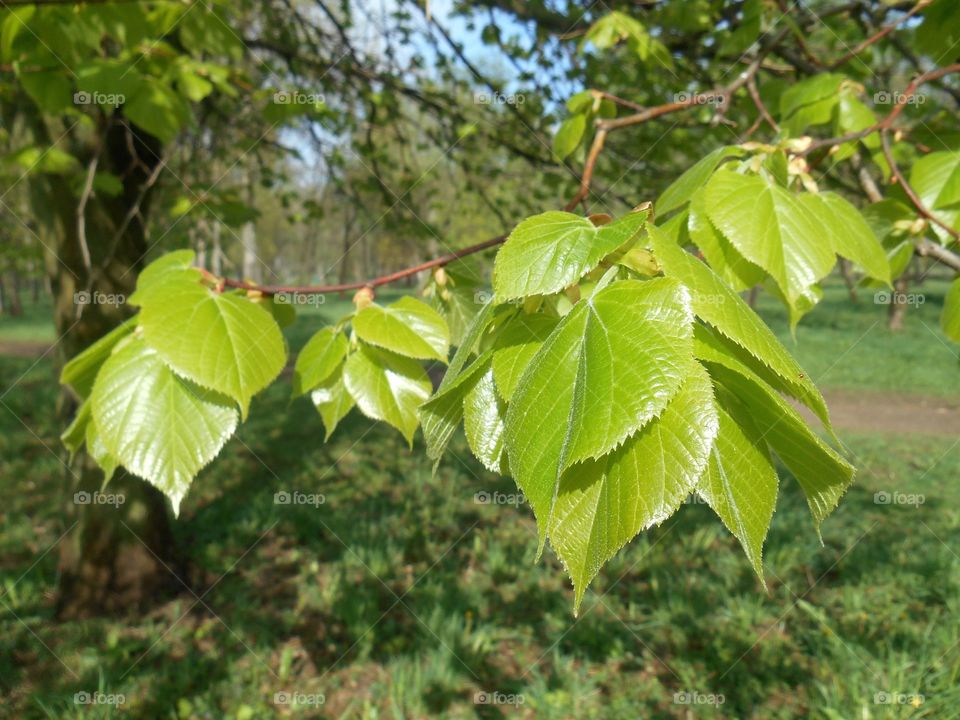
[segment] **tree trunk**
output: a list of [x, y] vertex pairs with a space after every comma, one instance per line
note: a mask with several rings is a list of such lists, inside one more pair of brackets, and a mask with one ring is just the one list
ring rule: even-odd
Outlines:
[[[260, 271], [260, 261], [257, 250], [256, 227], [254, 220], [243, 225], [240, 236], [242, 247], [242, 275], [244, 279], [259, 283], [263, 277]], [[251, 176], [248, 180], [248, 200], [252, 207], [254, 202], [253, 181]]]
[[901, 277], [894, 282], [894, 290], [889, 307], [888, 324], [889, 329], [893, 331], [899, 331], [903, 329], [905, 316], [907, 307], [907, 293], [909, 285], [905, 272]]
[[[154, 138], [130, 131], [122, 123], [113, 123], [105, 133], [101, 167], [124, 178], [124, 191], [115, 198], [92, 196], [86, 207], [86, 234], [91, 262], [86, 264], [77, 225], [78, 199], [60, 177], [41, 178], [30, 188], [36, 217], [51, 218], [53, 245], [45, 250], [45, 264], [54, 303], [54, 317], [58, 336], [57, 355], [61, 365], [132, 314], [126, 304], [104, 302], [106, 295], [129, 297], [148, 249], [143, 225], [136, 219], [120, 232], [125, 216], [136, 203], [160, 157], [160, 145]], [[103, 475], [83, 452], [74, 461], [65, 480], [69, 485], [66, 524], [73, 529], [61, 540], [57, 612], [62, 618], [134, 611], [161, 600], [180, 585], [169, 569], [179, 571], [165, 498], [157, 489], [119, 469], [107, 492], [125, 497], [119, 506], [75, 503], [75, 491], [99, 491]], [[63, 426], [69, 422], [77, 410], [78, 399], [65, 389], [56, 410]], [[150, 191], [142, 196], [141, 213], [147, 215]], [[45, 127], [37, 125], [38, 140], [44, 140]]]
[[214, 219], [212, 226], [211, 233], [211, 241], [212, 245], [211, 256], [211, 272], [218, 277], [223, 277], [223, 253], [221, 243], [221, 235], [222, 229], [220, 223]]
[[839, 258], [838, 262], [840, 273], [846, 285], [850, 299], [854, 303], [858, 302], [858, 296], [856, 288], [856, 283], [851, 273], [849, 261], [844, 258]]
[[8, 315], [15, 317], [23, 315], [23, 309], [19, 289], [20, 282], [19, 275], [16, 270], [11, 270], [7, 275], [6, 290], [7, 288], [7, 303]]

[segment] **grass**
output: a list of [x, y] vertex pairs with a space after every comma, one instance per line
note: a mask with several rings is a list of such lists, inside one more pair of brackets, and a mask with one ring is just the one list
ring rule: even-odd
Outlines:
[[870, 390], [943, 396], [960, 395], [960, 365], [957, 345], [946, 339], [940, 328], [940, 315], [949, 283], [941, 280], [929, 280], [909, 292], [923, 298], [922, 304], [908, 306], [904, 330], [892, 332], [887, 325], [888, 305], [875, 304], [873, 292], [860, 290], [858, 303], [852, 303], [846, 289], [838, 279], [830, 277], [825, 284], [823, 301], [798, 325], [795, 341], [790, 334], [786, 311], [776, 299], [767, 294], [761, 294], [757, 309], [817, 384], [823, 387], [861, 391]]
[[[58, 538], [67, 530], [61, 510], [66, 493], [52, 412], [56, 396], [54, 369], [48, 361], [0, 357], [0, 377], [21, 380], [0, 401], [0, 717], [111, 717], [110, 706], [74, 704], [75, 692], [123, 693], [122, 714], [135, 717], [536, 718], [960, 718], [960, 457], [954, 438], [845, 436], [860, 469], [858, 481], [824, 527], [821, 547], [795, 482], [786, 474], [765, 555], [768, 591], [763, 591], [734, 540], [703, 505], [690, 503], [662, 526], [640, 536], [602, 571], [574, 619], [571, 589], [552, 553], [535, 562], [536, 534], [531, 512], [524, 505], [477, 503], [477, 492], [515, 494], [512, 483], [482, 470], [459, 439], [434, 479], [420, 442], [409, 452], [398, 434], [353, 415], [326, 445], [318, 417], [306, 401], [289, 402], [286, 383], [279, 383], [254, 401], [250, 420], [188, 494], [175, 531], [190, 560], [192, 581], [204, 604], [186, 592], [142, 616], [57, 623], [52, 616]], [[823, 305], [800, 326], [798, 353], [813, 377], [843, 386], [937, 392], [956, 387], [956, 367], [916, 320], [935, 326], [936, 290], [899, 336], [874, 323], [884, 308], [847, 305], [840, 288], [829, 287]], [[292, 349], [299, 348], [320, 321], [344, 311], [349, 304], [330, 301], [287, 329]], [[284, 490], [324, 496], [322, 505], [276, 505], [273, 494]], [[300, 705], [276, 705], [277, 692], [295, 693]], [[775, 329], [785, 333], [784, 318], [764, 306]]]

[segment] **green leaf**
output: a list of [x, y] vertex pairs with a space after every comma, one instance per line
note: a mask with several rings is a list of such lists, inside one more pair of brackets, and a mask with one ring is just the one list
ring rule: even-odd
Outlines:
[[[918, 159], [912, 166], [910, 176], [910, 184], [926, 207], [932, 211], [943, 222], [952, 227], [957, 226], [960, 213], [960, 152], [932, 152]], [[948, 237], [942, 229], [934, 226], [934, 231], [943, 238]]]
[[557, 292], [576, 282], [588, 271], [596, 267], [603, 258], [635, 238], [642, 229], [647, 217], [647, 211], [631, 213], [615, 222], [598, 228], [589, 219], [565, 212], [549, 211], [524, 220], [515, 228], [495, 257], [493, 284], [497, 301]]
[[690, 365], [683, 383], [659, 418], [649, 423], [609, 455], [571, 467], [564, 473], [560, 483], [549, 531], [550, 542], [572, 578], [575, 589], [575, 609], [579, 608], [585, 590], [602, 566], [641, 531], [666, 519], [675, 512], [695, 487], [706, 466], [718, 425], [711, 382], [703, 368], [695, 363]]
[[723, 408], [717, 408], [718, 432], [711, 452], [707, 469], [700, 481], [697, 490], [727, 528], [738, 540], [760, 580], [764, 582], [762, 564], [762, 548], [774, 513], [778, 491], [778, 479], [767, 448], [754, 424], [747, 417], [742, 423], [734, 420]]
[[348, 352], [349, 342], [344, 334], [331, 327], [325, 327], [310, 338], [298, 356], [295, 366], [293, 378], [293, 396], [301, 396], [317, 387], [331, 376], [344, 360]]
[[418, 423], [417, 409], [430, 395], [432, 388], [429, 378], [421, 365], [412, 359], [368, 345], [361, 345], [360, 349], [348, 356], [344, 369], [344, 381], [349, 392], [362, 412], [369, 417], [386, 422], [399, 430], [411, 446]]
[[28, 24], [36, 11], [36, 6], [27, 5], [19, 7], [10, 8], [0, 27], [0, 60], [6, 63], [13, 59], [13, 46], [16, 39], [23, 29], [28, 29]]
[[78, 99], [82, 99], [85, 103], [93, 103], [105, 106], [118, 106], [124, 104], [125, 100], [135, 94], [144, 78], [131, 61], [123, 61], [96, 59], [77, 68], [77, 77]]
[[795, 195], [760, 176], [751, 176], [720, 170], [714, 174], [706, 188], [705, 208], [710, 219], [742, 255], [768, 272], [778, 282], [790, 305], [796, 305], [799, 298], [807, 294], [810, 287], [829, 273], [835, 262], [835, 256], [831, 247], [822, 242], [821, 222]]
[[237, 411], [229, 399], [201, 388], [175, 374], [156, 352], [139, 339], [132, 338], [105, 362], [91, 395], [92, 416], [106, 451], [131, 472], [153, 484], [170, 498], [176, 513], [195, 475], [216, 456], [237, 427]]
[[20, 80], [24, 90], [42, 112], [57, 115], [72, 105], [72, 84], [67, 76], [61, 70], [42, 70], [41, 71], [22, 73]]
[[136, 326], [136, 318], [130, 318], [93, 343], [65, 364], [60, 375], [60, 383], [70, 385], [81, 398], [85, 399], [89, 396], [101, 366], [110, 355], [120, 340], [132, 333]]
[[446, 363], [449, 350], [449, 332], [446, 322], [438, 312], [424, 302], [411, 297], [404, 297], [387, 307], [372, 304], [361, 310], [353, 319], [353, 328], [359, 338], [369, 343], [407, 357], [422, 359], [434, 359]]
[[[707, 362], [707, 366], [718, 385], [718, 401], [741, 425], [749, 420], [755, 423], [762, 437], [796, 478], [806, 496], [818, 535], [823, 521], [832, 511], [853, 480], [855, 470], [808, 427], [799, 414], [768, 385], [744, 365], [732, 358], [696, 342], [698, 357]], [[720, 386], [728, 392], [720, 392]]]
[[[849, 89], [842, 89], [839, 98], [839, 102], [836, 109], [836, 134], [840, 136], [864, 130], [876, 124], [876, 117], [870, 108], [858, 99], [853, 91]], [[851, 156], [856, 151], [856, 143], [848, 143], [839, 147], [834, 154], [834, 160], [842, 160]], [[871, 133], [859, 141], [869, 150], [876, 150], [880, 145], [880, 140], [877, 133]]]
[[821, 219], [823, 229], [829, 234], [834, 252], [857, 263], [869, 276], [890, 284], [890, 266], [885, 252], [872, 230], [857, 208], [842, 197], [832, 192], [825, 192], [817, 195], [807, 194], [801, 196], [801, 200], [807, 203]]
[[236, 293], [217, 293], [205, 287], [180, 271], [172, 270], [149, 286], [149, 294], [141, 295], [140, 325], [145, 342], [180, 375], [234, 399], [239, 403], [242, 417], [246, 417], [252, 396], [267, 386], [279, 375], [286, 361], [285, 341], [270, 312]]
[[310, 396], [321, 417], [326, 432], [325, 439], [328, 440], [335, 430], [340, 421], [345, 417], [354, 406], [354, 401], [346, 387], [343, 375], [343, 365], [341, 364], [327, 377], [311, 391]]
[[104, 479], [102, 485], [104, 487], [109, 483], [120, 463], [110, 453], [103, 441], [97, 428], [96, 424], [91, 417], [90, 421], [86, 427], [86, 434], [85, 441], [88, 453], [104, 474]]
[[130, 304], [138, 306], [149, 301], [149, 297], [156, 287], [161, 287], [159, 295], [162, 301], [162, 286], [164, 282], [169, 282], [173, 274], [199, 282], [201, 275], [200, 271], [192, 267], [195, 260], [195, 252], [191, 250], [178, 250], [161, 256], [146, 266], [137, 278], [136, 290], [128, 299]]
[[165, 143], [171, 143], [182, 128], [190, 119], [190, 109], [181, 96], [165, 84], [153, 78], [146, 77], [127, 101], [123, 109], [124, 115], [133, 123]]
[[945, 334], [951, 339], [960, 343], [960, 279], [955, 279], [952, 283], [945, 298], [941, 319], [941, 325]]
[[566, 105], [567, 110], [573, 114], [578, 114], [588, 112], [592, 107], [595, 100], [594, 93], [590, 90], [584, 90], [572, 96], [567, 100]]
[[71, 461], [85, 444], [86, 440], [86, 431], [91, 419], [91, 403], [86, 399], [79, 407], [73, 420], [60, 436], [60, 440], [67, 449]]
[[792, 136], [800, 135], [810, 126], [829, 123], [832, 117], [833, 111], [839, 100], [839, 88], [844, 79], [843, 75], [828, 73], [822, 73], [792, 85], [785, 90], [780, 98], [781, 123]]
[[505, 474], [504, 419], [506, 404], [499, 396], [495, 385], [493, 371], [488, 360], [479, 372], [475, 381], [466, 393], [463, 402], [464, 428], [469, 447], [478, 460], [491, 472]]
[[945, 65], [956, 61], [960, 54], [960, 15], [953, 0], [938, 0], [923, 10], [923, 22], [917, 30], [915, 44], [919, 52], [929, 56], [939, 65]]
[[764, 270], [746, 259], [713, 224], [708, 217], [704, 207], [704, 194], [701, 189], [692, 196], [689, 207], [688, 232], [690, 239], [699, 249], [711, 267], [719, 275], [736, 291], [749, 289], [761, 283], [766, 276]]
[[[492, 351], [487, 351], [481, 355], [463, 371], [458, 373], [446, 386], [442, 384], [435, 394], [426, 402], [419, 407], [418, 412], [427, 447], [427, 456], [436, 462], [439, 462], [453, 434], [464, 416], [464, 400], [478, 380], [490, 358]], [[451, 374], [449, 369], [445, 380]]]
[[494, 341], [492, 367], [497, 389], [501, 397], [507, 401], [511, 399], [522, 374], [536, 353], [560, 321], [556, 318], [540, 314], [517, 313], [498, 333]]
[[539, 522], [541, 551], [553, 513], [553, 504], [562, 473], [574, 463], [607, 454], [659, 415], [679, 388], [692, 366], [692, 315], [688, 290], [672, 279], [661, 278], [648, 281], [623, 281], [612, 284], [576, 305], [551, 334], [523, 373], [509, 406], [506, 418], [506, 442], [510, 466], [517, 482], [530, 501]]
[[712, 151], [687, 170], [668, 187], [656, 201], [655, 206], [658, 218], [664, 217], [673, 210], [681, 207], [688, 202], [697, 191], [701, 190], [719, 165], [729, 158], [742, 156], [745, 151], [736, 146], [722, 146]]
[[[772, 332], [737, 293], [733, 292], [709, 267], [670, 241], [656, 228], [650, 228], [654, 249], [667, 277], [674, 277], [689, 287], [698, 289], [691, 296], [691, 303], [695, 314], [739, 346], [753, 361], [745, 361], [775, 387], [804, 403], [830, 428], [829, 414], [822, 396], [808, 376]], [[760, 369], [758, 365], [767, 368], [767, 373]]]
[[553, 152], [557, 159], [562, 161], [575, 151], [582, 141], [587, 125], [587, 117], [583, 114], [576, 114], [566, 119], [562, 124], [553, 139]]

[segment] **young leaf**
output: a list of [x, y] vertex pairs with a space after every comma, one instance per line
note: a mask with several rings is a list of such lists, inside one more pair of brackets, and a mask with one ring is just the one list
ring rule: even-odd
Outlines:
[[673, 210], [681, 207], [689, 201], [694, 194], [702, 189], [710, 177], [721, 163], [730, 158], [742, 156], [745, 151], [736, 146], [722, 146], [712, 151], [687, 170], [664, 191], [655, 203], [656, 212], [658, 219], [664, 217]]
[[155, 351], [137, 337], [115, 351], [104, 364], [91, 394], [92, 417], [104, 446], [109, 455], [133, 473], [153, 484], [170, 498], [175, 514], [195, 475], [216, 456], [237, 427], [238, 413], [228, 398], [199, 387], [175, 374]]
[[952, 283], [945, 297], [941, 319], [941, 325], [945, 334], [951, 339], [960, 343], [960, 279], [955, 279]]
[[821, 223], [813, 213], [790, 192], [762, 177], [721, 170], [714, 174], [706, 188], [705, 207], [710, 220], [731, 242], [743, 256], [768, 272], [782, 289], [790, 305], [795, 305], [811, 286], [828, 274], [836, 261], [832, 247], [822, 241]]
[[553, 503], [563, 471], [575, 463], [607, 454], [659, 415], [679, 388], [692, 366], [692, 315], [688, 290], [673, 279], [660, 278], [648, 281], [623, 281], [612, 284], [575, 306], [552, 333], [522, 374], [506, 415], [506, 443], [511, 471], [531, 504], [538, 520], [541, 551], [553, 513]]
[[869, 277], [882, 281], [889, 285], [891, 281], [890, 266], [887, 256], [872, 230], [857, 208], [836, 193], [825, 192], [816, 195], [806, 194], [800, 196], [801, 201], [807, 203], [821, 219], [823, 228], [830, 237], [832, 247], [835, 253], [853, 261], [862, 267]]
[[562, 123], [553, 140], [553, 150], [557, 159], [561, 161], [574, 152], [581, 142], [587, 126], [587, 115], [578, 113], [568, 118]]
[[442, 384], [435, 394], [426, 402], [419, 407], [418, 413], [427, 447], [427, 456], [435, 461], [439, 462], [453, 434], [464, 416], [464, 400], [477, 381], [489, 362], [492, 352], [488, 350], [482, 354], [462, 372], [458, 372], [446, 386]]
[[136, 318], [130, 318], [93, 343], [65, 364], [61, 373], [60, 382], [71, 386], [81, 398], [87, 398], [92, 390], [97, 374], [105, 361], [119, 342], [133, 331], [136, 326]]
[[408, 296], [402, 298], [386, 308], [376, 304], [369, 305], [356, 314], [353, 320], [353, 328], [359, 338], [369, 343], [407, 357], [419, 359], [434, 359], [446, 363], [449, 350], [449, 330], [443, 317], [426, 303]]
[[774, 387], [805, 403], [830, 430], [829, 414], [823, 397], [808, 376], [775, 336], [738, 294], [732, 291], [708, 266], [665, 238], [658, 228], [650, 227], [650, 234], [656, 254], [667, 277], [674, 277], [689, 287], [698, 288], [690, 298], [695, 314], [742, 348], [756, 362], [767, 368], [772, 376], [761, 373]]
[[141, 298], [140, 326], [145, 341], [180, 375], [234, 399], [239, 403], [242, 417], [246, 417], [251, 397], [267, 386], [279, 375], [286, 361], [285, 342], [278, 326], [268, 310], [235, 293], [219, 293], [212, 291], [180, 272], [171, 272], [158, 279]]
[[293, 377], [293, 396], [301, 396], [317, 387], [334, 373], [347, 355], [349, 343], [345, 335], [330, 327], [325, 327], [311, 337], [297, 357]]
[[736, 291], [749, 289], [761, 283], [766, 275], [763, 269], [746, 259], [713, 224], [708, 217], [704, 207], [704, 193], [700, 190], [691, 197], [689, 206], [688, 233], [691, 241], [695, 244], [711, 267], [719, 275]]
[[417, 409], [430, 396], [432, 385], [423, 367], [415, 360], [365, 344], [347, 358], [344, 368], [344, 379], [347, 389], [363, 413], [369, 417], [386, 422], [399, 430], [411, 446], [418, 423]]
[[762, 564], [762, 548], [775, 508], [778, 491], [778, 479], [767, 448], [754, 424], [747, 417], [742, 423], [734, 420], [724, 409], [717, 407], [718, 430], [707, 468], [698, 485], [697, 491], [714, 511], [728, 529], [738, 540], [760, 580], [764, 582]]
[[491, 472], [504, 473], [505, 452], [503, 443], [505, 404], [500, 398], [495, 387], [493, 372], [488, 361], [481, 369], [476, 381], [466, 393], [463, 402], [464, 428], [469, 447], [478, 460]]
[[822, 522], [838, 504], [840, 498], [852, 482], [855, 470], [810, 429], [798, 413], [761, 379], [733, 358], [706, 351], [697, 343], [697, 356], [707, 361], [707, 366], [715, 380], [726, 392], [717, 391], [720, 403], [736, 420], [746, 422], [745, 417], [754, 422], [762, 437], [797, 479], [807, 499], [818, 535]]
[[533, 357], [560, 321], [556, 318], [541, 314], [519, 313], [498, 332], [494, 341], [492, 367], [497, 390], [504, 400], [510, 400], [522, 374]]
[[328, 440], [340, 422], [354, 406], [354, 401], [346, 387], [343, 376], [343, 365], [341, 364], [327, 377], [322, 381], [310, 392], [310, 396], [321, 417], [325, 430], [325, 439]]
[[549, 539], [572, 579], [575, 587], [575, 609], [579, 608], [585, 590], [602, 566], [642, 530], [662, 522], [677, 510], [696, 485], [706, 466], [717, 428], [712, 385], [704, 369], [695, 363], [690, 366], [683, 383], [659, 418], [649, 423], [611, 454], [567, 468], [561, 480], [549, 530]]
[[588, 271], [596, 267], [603, 258], [634, 238], [640, 232], [647, 216], [646, 211], [632, 213], [613, 223], [597, 228], [589, 219], [565, 212], [549, 211], [524, 220], [515, 228], [497, 254], [494, 266], [493, 286], [498, 300], [503, 300], [557, 292], [576, 282]]

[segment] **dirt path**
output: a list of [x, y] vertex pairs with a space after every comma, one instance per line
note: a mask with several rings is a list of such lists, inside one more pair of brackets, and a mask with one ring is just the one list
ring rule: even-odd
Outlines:
[[7, 356], [27, 358], [38, 358], [45, 354], [51, 346], [50, 342], [27, 341], [18, 341], [8, 340], [6, 341], [0, 341], [0, 356]]
[[[898, 434], [911, 433], [930, 435], [954, 435], [960, 437], [960, 398], [944, 398], [898, 393], [880, 393], [875, 391], [823, 390], [834, 427], [838, 430], [848, 430], [858, 432], [874, 432]], [[816, 425], [813, 414], [805, 408], [801, 408], [801, 414]]]
[[[912, 433], [930, 435], [950, 435], [960, 437], [960, 398], [946, 398], [898, 393], [880, 393], [875, 391], [823, 390], [835, 429], [869, 433], [873, 432], [897, 434]], [[0, 341], [0, 355], [38, 358], [50, 348], [49, 343], [30, 341]], [[807, 420], [815, 426], [820, 425], [812, 413], [794, 403]]]

